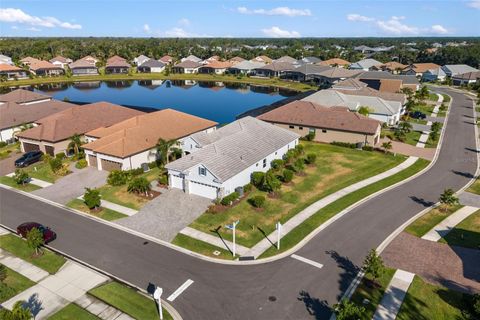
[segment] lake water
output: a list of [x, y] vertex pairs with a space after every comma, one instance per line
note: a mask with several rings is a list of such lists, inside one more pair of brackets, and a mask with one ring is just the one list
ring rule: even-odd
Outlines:
[[59, 100], [66, 98], [72, 102], [86, 103], [104, 101], [127, 106], [142, 107], [146, 110], [170, 108], [222, 123], [232, 122], [237, 115], [252, 109], [273, 103], [295, 94], [295, 92], [275, 88], [235, 83], [212, 82], [147, 80], [143, 81], [132, 81], [107, 81], [49, 84], [35, 86], [33, 90], [50, 95]]

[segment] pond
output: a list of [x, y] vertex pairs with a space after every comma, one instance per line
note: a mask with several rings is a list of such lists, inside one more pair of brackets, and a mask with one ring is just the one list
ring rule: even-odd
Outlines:
[[105, 101], [122, 105], [135, 107], [141, 110], [150, 111], [167, 108], [171, 108], [221, 123], [227, 123], [233, 121], [237, 115], [249, 110], [273, 103], [296, 94], [292, 91], [266, 86], [261, 86], [235, 83], [213, 82], [199, 82], [191, 80], [140, 80], [136, 81], [131, 80], [127, 81], [102, 81], [49, 84], [34, 86], [33, 90], [50, 95], [59, 100], [67, 100], [77, 103], [87, 103]]

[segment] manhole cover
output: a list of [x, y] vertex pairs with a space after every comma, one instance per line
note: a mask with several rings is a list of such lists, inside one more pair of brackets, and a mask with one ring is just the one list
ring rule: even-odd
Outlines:
[[222, 253], [221, 252], [217, 250], [216, 249], [213, 253], [213, 255], [218, 256]]
[[268, 299], [269, 301], [274, 302], [278, 299], [274, 296], [269, 296]]
[[146, 241], [142, 243], [144, 244], [142, 245], [146, 245], [150, 242]]

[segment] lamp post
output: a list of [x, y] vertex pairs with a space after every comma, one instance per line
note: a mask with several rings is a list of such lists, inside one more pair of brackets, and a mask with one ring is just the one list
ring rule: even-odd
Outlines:
[[281, 228], [282, 226], [280, 222], [277, 222], [276, 226], [277, 232], [277, 250], [281, 249], [280, 248], [281, 231]]
[[226, 228], [232, 230], [233, 234], [233, 246], [232, 251], [234, 258], [236, 254], [236, 249], [235, 232], [236, 226], [239, 222], [239, 219], [231, 224], [226, 226]]
[[154, 299], [157, 300], [158, 305], [159, 313], [160, 320], [163, 320], [163, 313], [161, 303], [161, 296], [163, 292], [163, 289], [159, 287], [156, 287], [155, 291], [153, 295]]

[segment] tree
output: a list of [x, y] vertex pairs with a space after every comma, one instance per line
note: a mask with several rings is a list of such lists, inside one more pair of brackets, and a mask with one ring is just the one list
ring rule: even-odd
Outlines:
[[412, 124], [408, 122], [402, 121], [404, 122], [400, 122], [399, 126], [398, 124], [398, 129], [405, 133], [405, 134], [411, 132], [411, 131], [413, 128]]
[[151, 186], [149, 181], [144, 177], [137, 177], [133, 179], [132, 179], [128, 185], [127, 187], [127, 191], [133, 193], [139, 193], [137, 194], [143, 193], [147, 194], [151, 189]]
[[458, 197], [455, 196], [455, 192], [450, 188], [446, 189], [445, 188], [444, 192], [440, 195], [439, 200], [440, 203], [446, 206], [450, 206], [455, 205], [459, 203], [459, 201]]
[[32, 312], [31, 312], [29, 308], [25, 306], [25, 301], [16, 301], [14, 305], [11, 312], [12, 318], [10, 319], [15, 320], [29, 320], [33, 318]]
[[381, 258], [377, 253], [375, 249], [371, 249], [365, 259], [363, 264], [362, 269], [365, 273], [366, 274], [371, 276], [372, 277], [372, 281], [375, 283], [378, 278], [383, 274], [385, 267]]
[[387, 152], [392, 149], [392, 143], [391, 141], [387, 141], [382, 143], [382, 148], [383, 148], [385, 153], [389, 153]]
[[43, 233], [37, 228], [32, 228], [29, 232], [28, 230], [26, 237], [28, 246], [35, 251], [36, 256], [40, 253], [40, 249], [41, 247], [44, 243]]
[[7, 268], [2, 264], [0, 264], [0, 283], [4, 283], [3, 282], [7, 277]]
[[89, 188], [85, 188], [84, 201], [85, 205], [91, 210], [100, 207], [101, 203], [101, 200], [100, 191], [94, 188], [94, 189]]
[[360, 106], [358, 110], [356, 111], [360, 114], [366, 116], [370, 116], [368, 115], [372, 112], [371, 108], [370, 108], [366, 106]]
[[170, 151], [171, 151], [171, 147], [177, 144], [177, 140], [165, 140], [161, 138], [160, 138], [157, 143], [156, 147], [160, 162], [163, 166], [167, 164], [168, 164]]
[[13, 178], [17, 184], [25, 185], [25, 183], [27, 183], [29, 181], [30, 177], [24, 170], [18, 169], [16, 170], [14, 175]]
[[273, 193], [277, 191], [281, 188], [281, 183], [272, 171], [267, 171], [267, 173], [263, 176], [262, 187], [263, 190], [268, 192]]
[[365, 312], [365, 308], [363, 306], [361, 307], [357, 306], [356, 304], [352, 302], [347, 299], [343, 299], [340, 303], [334, 305], [334, 311], [337, 320], [356, 320], [361, 319]]
[[80, 148], [82, 144], [82, 142], [80, 136], [81, 135], [75, 134], [70, 138], [70, 141], [67, 147], [68, 151], [73, 150], [74, 154], [76, 155], [80, 152]]

